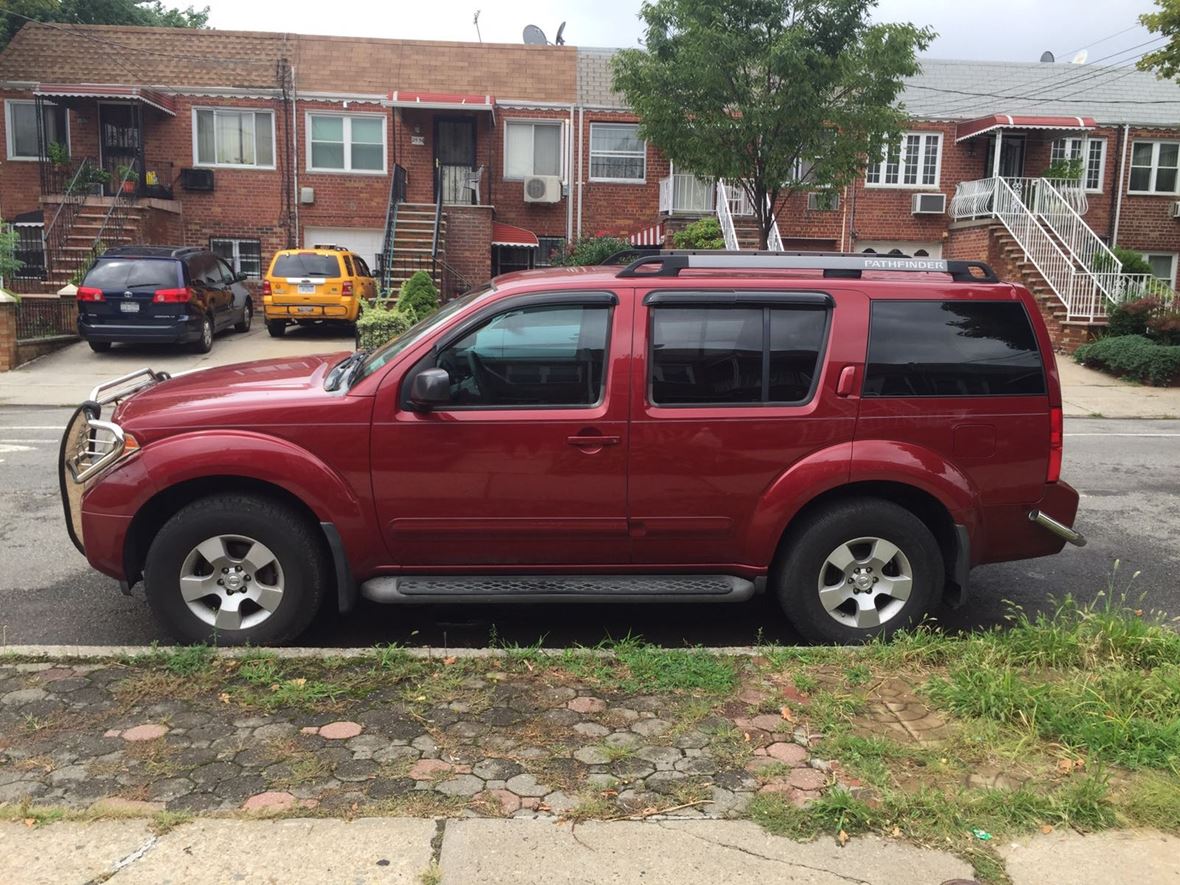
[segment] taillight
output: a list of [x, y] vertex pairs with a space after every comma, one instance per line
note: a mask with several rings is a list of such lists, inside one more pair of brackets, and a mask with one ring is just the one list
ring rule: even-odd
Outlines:
[[101, 289], [90, 287], [78, 287], [76, 294], [76, 300], [80, 302], [101, 302], [106, 300]]
[[1059, 480], [1062, 466], [1063, 448], [1063, 411], [1061, 407], [1052, 407], [1050, 411], [1050, 445], [1046, 481], [1051, 483]]
[[341, 289], [343, 297], [352, 297], [353, 293], [353, 284], [351, 280], [343, 281]]
[[269, 279], [263, 279], [261, 286], [261, 292], [263, 296], [268, 296], [272, 295], [272, 290], [271, 283]]
[[154, 303], [187, 303], [192, 297], [192, 291], [188, 288], [173, 288], [169, 289], [157, 289], [152, 299]]

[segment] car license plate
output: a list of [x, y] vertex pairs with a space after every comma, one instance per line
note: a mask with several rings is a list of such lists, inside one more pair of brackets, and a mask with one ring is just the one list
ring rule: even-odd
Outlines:
[[140, 306], [137, 302], [129, 301], [122, 301], [120, 304], [120, 310], [125, 313], [134, 313], [139, 312]]
[[316, 288], [315, 284], [305, 283], [300, 283], [298, 286], [298, 294], [314, 294]]
[[311, 313], [316, 309], [311, 306], [299, 306], [296, 310], [300, 313]]

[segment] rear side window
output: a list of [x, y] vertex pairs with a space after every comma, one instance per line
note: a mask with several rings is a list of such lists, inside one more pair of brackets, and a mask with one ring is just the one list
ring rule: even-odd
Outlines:
[[120, 258], [108, 258], [99, 260], [87, 274], [81, 285], [105, 290], [143, 288], [173, 288], [184, 285], [180, 273], [180, 263], [174, 259]]
[[790, 404], [804, 402], [810, 399], [826, 334], [828, 312], [822, 308], [739, 306], [678, 307], [653, 307], [649, 366], [651, 403], [658, 405], [726, 405], [771, 403]]
[[874, 397], [925, 397], [1043, 395], [1046, 391], [1043, 362], [1028, 315], [1020, 302], [937, 301], [878, 301], [873, 303], [868, 358], [863, 395]]
[[344, 263], [346, 271], [346, 276], [350, 276], [350, 277], [354, 275], [352, 262], [348, 255], [342, 256]]
[[305, 277], [338, 278], [340, 274], [340, 267], [337, 257], [333, 255], [321, 255], [313, 253], [294, 253], [277, 256], [270, 274], [277, 277]]

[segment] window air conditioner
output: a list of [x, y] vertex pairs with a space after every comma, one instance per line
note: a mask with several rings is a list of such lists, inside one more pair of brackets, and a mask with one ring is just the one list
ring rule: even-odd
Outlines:
[[912, 195], [912, 214], [944, 214], [946, 210], [946, 195], [941, 193], [917, 193]]
[[836, 191], [821, 190], [807, 193], [807, 209], [810, 211], [834, 211], [839, 208], [840, 196]]

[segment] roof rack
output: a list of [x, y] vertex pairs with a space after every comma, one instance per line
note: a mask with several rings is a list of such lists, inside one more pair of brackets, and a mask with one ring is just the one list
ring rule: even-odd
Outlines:
[[822, 270], [825, 278], [860, 278], [863, 271], [946, 273], [959, 283], [996, 283], [1000, 281], [990, 266], [982, 261], [897, 257], [849, 253], [730, 251], [709, 250], [705, 251], [671, 251], [636, 259], [618, 273], [617, 277], [676, 277], [684, 269], [741, 270], [775, 270], [798, 269]]

